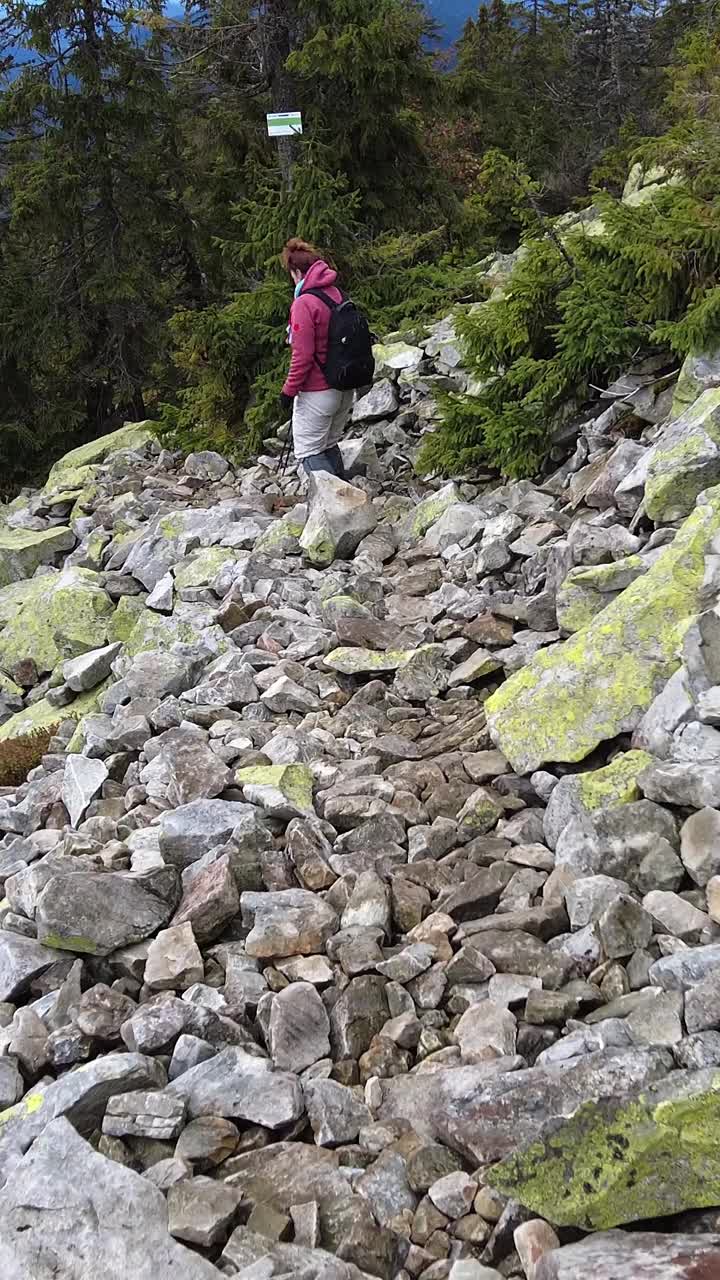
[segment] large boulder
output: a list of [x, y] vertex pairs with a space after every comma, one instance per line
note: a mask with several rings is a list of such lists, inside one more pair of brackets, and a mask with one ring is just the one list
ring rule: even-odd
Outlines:
[[57, 461], [52, 468], [47, 482], [48, 486], [63, 483], [63, 474], [91, 464], [102, 462], [112, 454], [121, 450], [129, 450], [140, 449], [155, 438], [150, 421], [135, 423], [127, 423], [119, 429], [71, 450]]
[[177, 873], [174, 868], [161, 868], [144, 874], [59, 871], [51, 877], [40, 894], [37, 905], [38, 938], [46, 946], [92, 955], [105, 955], [119, 948], [151, 937], [170, 920], [178, 900]]
[[720, 481], [720, 386], [706, 389], [692, 405], [666, 428], [652, 451], [645, 487], [645, 508], [649, 517], [657, 523], [671, 522], [685, 517], [692, 511], [698, 494], [704, 489]]
[[58, 555], [71, 549], [75, 542], [75, 536], [70, 528], [56, 527], [43, 530], [14, 529], [4, 528], [0, 530], [0, 586], [4, 587], [13, 582], [30, 578], [40, 565], [53, 563]]
[[64, 1280], [84, 1280], [102, 1276], [104, 1280], [187, 1280], [214, 1280], [219, 1274], [213, 1264], [176, 1242], [168, 1232], [166, 1198], [148, 1179], [94, 1151], [66, 1119], [56, 1119], [14, 1170], [14, 1176], [0, 1196], [0, 1274], [7, 1280], [48, 1280], [62, 1276]]
[[602, 742], [632, 730], [679, 665], [678, 651], [685, 633], [699, 610], [706, 550], [720, 528], [720, 488], [710, 490], [645, 576], [634, 582], [583, 629], [563, 643], [537, 653], [527, 666], [512, 676], [485, 704], [492, 736], [517, 771], [531, 772], [546, 762], [580, 761]]
[[108, 623], [113, 611], [112, 601], [103, 588], [99, 576], [91, 570], [68, 567], [59, 574], [44, 575], [35, 580], [33, 592], [27, 596], [21, 608], [0, 634], [0, 665], [9, 672], [21, 660], [31, 658], [41, 673], [52, 671], [59, 662], [93, 650], [108, 640]]
[[325, 472], [313, 472], [310, 480], [309, 509], [308, 518], [299, 540], [300, 546], [310, 562], [317, 567], [326, 567], [336, 559], [349, 559], [365, 536], [373, 531], [377, 523], [377, 517], [371, 499], [366, 492]]
[[607, 1098], [589, 1103], [574, 1115], [549, 1126], [537, 1142], [513, 1154], [487, 1174], [488, 1184], [558, 1225], [602, 1229], [697, 1208], [715, 1206], [720, 1202], [720, 1147], [717, 1140], [720, 1122], [720, 1072], [711, 1069], [697, 1072], [675, 1072], [646, 1091], [625, 1099]]
[[63, 1116], [80, 1132], [89, 1136], [100, 1124], [110, 1097], [138, 1090], [162, 1089], [166, 1078], [162, 1064], [138, 1052], [106, 1054], [63, 1075], [55, 1081], [44, 1081], [27, 1092], [22, 1101], [3, 1114], [0, 1129], [0, 1185], [4, 1184], [21, 1157], [52, 1123]]
[[558, 1069], [538, 1066], [528, 1070], [514, 1070], [515, 1060], [506, 1057], [479, 1064], [406, 1075], [380, 1081], [381, 1102], [377, 1114], [380, 1120], [406, 1120], [422, 1136], [445, 1143], [474, 1164], [487, 1164], [509, 1157], [521, 1146], [535, 1142], [549, 1122], [560, 1116], [572, 1116], [582, 1104], [602, 1098], [623, 1097], [666, 1075], [672, 1064], [671, 1056], [661, 1050], [636, 1050], [623, 1053], [592, 1053]]

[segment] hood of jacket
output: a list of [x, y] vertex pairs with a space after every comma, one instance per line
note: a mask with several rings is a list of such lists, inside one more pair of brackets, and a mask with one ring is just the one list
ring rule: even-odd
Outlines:
[[326, 289], [334, 285], [337, 279], [337, 272], [333, 269], [323, 260], [319, 260], [310, 267], [303, 280], [302, 289], [303, 294], [308, 289], [317, 288]]

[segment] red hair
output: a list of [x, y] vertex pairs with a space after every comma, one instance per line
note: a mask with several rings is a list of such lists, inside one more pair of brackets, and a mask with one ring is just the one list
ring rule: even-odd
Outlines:
[[289, 272], [296, 270], [305, 275], [311, 266], [315, 263], [322, 260], [322, 255], [309, 243], [299, 238], [295, 237], [289, 240], [282, 251], [281, 259], [284, 269]]

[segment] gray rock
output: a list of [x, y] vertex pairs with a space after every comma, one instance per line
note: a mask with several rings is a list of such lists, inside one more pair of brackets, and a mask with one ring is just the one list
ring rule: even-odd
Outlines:
[[268, 841], [268, 836], [257, 810], [253, 805], [237, 802], [212, 799], [198, 800], [163, 813], [159, 825], [159, 847], [164, 859], [183, 869], [199, 859], [212, 849], [225, 844], [232, 838], [239, 850], [258, 845], [263, 848]]
[[720, 943], [698, 948], [683, 950], [662, 957], [653, 963], [650, 969], [650, 983], [666, 990], [688, 991], [710, 975], [720, 971]]
[[[678, 843], [676, 823], [670, 813], [658, 805], [644, 800], [571, 820], [558, 839], [556, 850], [556, 867], [567, 867], [581, 876], [602, 874], [626, 881], [640, 893], [659, 887], [673, 889], [679, 887], [683, 874], [682, 864], [675, 851]], [[665, 880], [658, 884], [658, 860], [661, 856]], [[648, 878], [648, 866], [652, 870]]]
[[173, 1241], [167, 1231], [167, 1212], [164, 1195], [145, 1178], [93, 1151], [67, 1120], [56, 1119], [17, 1165], [12, 1178], [0, 1196], [0, 1270], [5, 1280], [51, 1280], [62, 1275], [63, 1280], [82, 1280], [93, 1275], [105, 1280], [178, 1280], [217, 1280], [216, 1267]]
[[74, 1020], [80, 1031], [90, 1038], [108, 1042], [119, 1039], [122, 1025], [130, 1018], [135, 1010], [135, 1002], [121, 992], [102, 983], [97, 983], [82, 993], [79, 998]]
[[173, 929], [189, 923], [198, 942], [205, 944], [219, 935], [223, 929], [238, 913], [240, 901], [229, 855], [225, 854], [197, 873], [186, 887], [178, 909], [172, 920]]
[[620, 895], [604, 910], [597, 923], [597, 930], [605, 956], [609, 959], [616, 959], [630, 956], [633, 952], [645, 948], [653, 934], [653, 923], [650, 914], [632, 898], [627, 895]]
[[460, 1047], [463, 1062], [470, 1063], [487, 1060], [491, 1053], [501, 1056], [510, 1056], [515, 1053], [517, 1029], [516, 1019], [508, 1009], [494, 1004], [490, 999], [478, 1005], [472, 1005], [461, 1017], [454, 1031], [454, 1039]]
[[640, 1280], [646, 1276], [655, 1280], [691, 1280], [705, 1276], [710, 1279], [720, 1267], [720, 1235], [687, 1235], [640, 1232], [611, 1231], [592, 1235], [576, 1244], [567, 1245], [543, 1256], [536, 1271], [536, 1280], [584, 1280], [591, 1275], [594, 1280], [618, 1280], [625, 1277]]
[[684, 823], [681, 829], [681, 843], [680, 854], [684, 867], [698, 886], [705, 887], [710, 879], [720, 872], [720, 812], [714, 808], [705, 807], [690, 816]]
[[150, 761], [140, 772], [140, 780], [151, 797], [167, 800], [172, 807], [182, 806], [197, 800], [216, 797], [229, 785], [232, 777], [230, 770], [204, 742], [203, 735], [196, 732], [188, 733], [182, 728], [170, 731], [159, 740], [163, 745]]
[[161, 1092], [138, 1091], [132, 1093], [118, 1094], [109, 1099], [103, 1121], [102, 1128], [104, 1134], [117, 1137], [129, 1136], [165, 1140], [177, 1138], [181, 1132], [185, 1117], [185, 1105], [183, 1100]]
[[175, 1153], [176, 1158], [200, 1168], [213, 1168], [220, 1165], [231, 1156], [236, 1149], [240, 1140], [238, 1128], [232, 1122], [217, 1116], [198, 1117], [185, 1127], [176, 1144]]
[[407, 1119], [419, 1135], [445, 1143], [464, 1157], [478, 1164], [492, 1163], [515, 1151], [518, 1146], [534, 1140], [551, 1117], [572, 1115], [582, 1102], [602, 1097], [621, 1096], [663, 1077], [671, 1068], [673, 1062], [666, 1050], [634, 1050], [627, 1052], [600, 1052], [567, 1064], [562, 1070], [545, 1067], [508, 1071], [514, 1059], [501, 1059], [481, 1065], [437, 1070], [425, 1074], [401, 1076], [379, 1082], [382, 1099], [375, 1113], [379, 1119]]
[[269, 1129], [276, 1129], [292, 1123], [302, 1115], [304, 1108], [302, 1092], [296, 1075], [288, 1072], [274, 1071], [269, 1060], [251, 1054], [240, 1048], [232, 1047], [223, 1050], [213, 1058], [187, 1070], [168, 1085], [168, 1092], [186, 1101], [190, 1118], [206, 1115], [215, 1115], [261, 1125]]
[[137, 876], [122, 873], [64, 872], [52, 876], [40, 894], [37, 907], [38, 936], [40, 941], [61, 949], [91, 954], [102, 955], [152, 936], [169, 920], [177, 901], [177, 874], [171, 867]]
[[720, 806], [720, 765], [697, 763], [660, 763], [647, 769], [640, 775], [639, 783], [646, 797], [659, 802], [698, 809], [708, 806], [714, 808]]
[[652, 917], [657, 930], [680, 938], [691, 939], [698, 936], [711, 922], [708, 915], [675, 893], [653, 890], [643, 898], [643, 907]]
[[6, 1120], [0, 1131], [0, 1182], [4, 1182], [16, 1165], [20, 1157], [55, 1119], [65, 1116], [80, 1133], [90, 1133], [99, 1123], [110, 1098], [117, 1093], [164, 1087], [165, 1074], [161, 1066], [151, 1059], [135, 1053], [107, 1054], [86, 1064], [48, 1084], [36, 1087], [25, 1095], [24, 1099]]
[[620, 895], [628, 895], [630, 891], [626, 882], [610, 876], [597, 875], [577, 878], [565, 890], [565, 901], [572, 929], [580, 929], [599, 918], [609, 905]]
[[196, 1177], [182, 1180], [170, 1188], [167, 1199], [168, 1217], [168, 1229], [175, 1238], [206, 1248], [224, 1242], [230, 1231], [241, 1200], [241, 1193], [236, 1189], [207, 1177]]
[[371, 1122], [370, 1111], [351, 1089], [333, 1080], [308, 1080], [303, 1087], [306, 1108], [317, 1145], [329, 1147], [354, 1142], [362, 1128]]
[[364, 975], [352, 979], [340, 994], [330, 1012], [331, 1040], [334, 1056], [341, 1058], [358, 1058], [368, 1049], [373, 1038], [381, 1029], [388, 1017], [388, 1008], [384, 980], [379, 977]]
[[30, 938], [0, 930], [0, 1001], [10, 1001], [25, 993], [30, 983], [57, 961], [57, 953]]
[[188, 454], [184, 462], [183, 469], [187, 475], [200, 480], [216, 481], [225, 477], [230, 469], [230, 463], [220, 454], [210, 449]]
[[398, 404], [397, 391], [392, 381], [388, 379], [380, 379], [367, 394], [356, 401], [353, 411], [353, 421], [358, 423], [369, 422], [393, 416], [397, 410]]
[[63, 678], [68, 687], [75, 692], [85, 692], [97, 686], [110, 674], [113, 660], [122, 648], [121, 642], [116, 642], [65, 661], [63, 665]]
[[338, 918], [332, 907], [314, 894], [305, 890], [288, 889], [270, 893], [245, 892], [240, 896], [243, 923], [253, 926], [245, 944], [248, 955], [263, 958], [308, 955], [323, 951], [326, 941], [338, 928]]
[[330, 1053], [329, 1029], [330, 1023], [326, 1009], [314, 986], [305, 982], [295, 982], [273, 997], [268, 1028], [268, 1047], [275, 1066], [279, 1068], [299, 1072]]
[[371, 500], [364, 490], [355, 487], [325, 472], [313, 472], [310, 481], [308, 518], [300, 538], [300, 546], [311, 563], [317, 567], [326, 567], [336, 559], [346, 559], [352, 556], [362, 540], [373, 531], [377, 523], [377, 516]]
[[71, 826], [77, 827], [91, 802], [99, 792], [108, 777], [107, 766], [100, 759], [90, 759], [84, 755], [67, 755], [62, 792], [62, 798], [69, 815]]
[[22, 1098], [25, 1088], [24, 1082], [15, 1060], [9, 1057], [0, 1057], [0, 1111], [12, 1106]]
[[144, 974], [144, 982], [153, 990], [184, 990], [203, 979], [204, 967], [202, 956], [194, 936], [191, 923], [187, 922], [160, 932], [150, 944]]

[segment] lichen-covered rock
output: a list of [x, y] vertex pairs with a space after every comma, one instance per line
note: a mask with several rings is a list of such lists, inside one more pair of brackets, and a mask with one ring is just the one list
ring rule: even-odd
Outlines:
[[[0, 726], [0, 742], [27, 734], [39, 729], [47, 729], [57, 724], [59, 720], [76, 720], [81, 722], [84, 717], [95, 710], [106, 686], [101, 685], [78, 696], [74, 701], [60, 709], [43, 699], [36, 702], [14, 715]], [[79, 749], [78, 744], [70, 744], [73, 750]]]
[[640, 555], [636, 554], [608, 564], [577, 567], [571, 570], [558, 590], [556, 601], [557, 620], [560, 627], [566, 632], [575, 633], [591, 623], [595, 616], [601, 611], [628, 586], [647, 571], [649, 566]]
[[538, 653], [525, 668], [515, 674], [485, 703], [492, 737], [518, 771], [529, 772], [550, 761], [580, 761], [601, 742], [634, 729], [647, 708], [679, 665], [678, 651], [686, 631], [698, 611], [706, 550], [720, 527], [720, 489], [710, 490], [645, 576], [632, 584], [586, 627], [564, 643]]
[[370, 497], [366, 492], [325, 472], [315, 472], [310, 476], [309, 513], [299, 543], [308, 560], [316, 567], [327, 567], [336, 559], [348, 559], [353, 555], [363, 538], [373, 531], [377, 523], [377, 516]]
[[47, 484], [57, 485], [63, 482], [63, 474], [94, 463], [102, 462], [115, 452], [128, 449], [138, 449], [155, 439], [153, 425], [150, 421], [136, 423], [127, 423], [119, 429], [71, 450], [57, 461], [51, 470]]
[[720, 387], [720, 350], [687, 355], [683, 364], [675, 388], [671, 411], [673, 419], [684, 413], [707, 389]]
[[376, 366], [376, 377], [392, 377], [402, 370], [416, 370], [424, 357], [423, 349], [403, 341], [399, 340], [392, 342], [375, 344], [373, 350]]
[[697, 495], [720, 479], [720, 386], [706, 389], [687, 409], [684, 413], [667, 427], [652, 450], [645, 489], [645, 508], [649, 517], [657, 523], [671, 522], [687, 516], [693, 508]]
[[652, 763], [652, 757], [643, 751], [630, 751], [619, 755], [603, 768], [577, 774], [570, 774], [560, 780], [554, 788], [549, 800], [544, 819], [545, 837], [551, 848], [555, 848], [559, 836], [571, 820], [601, 809], [611, 809], [640, 799], [640, 789], [636, 780], [642, 771]]
[[717, 1205], [720, 1200], [720, 1072], [707, 1070], [695, 1073], [678, 1072], [627, 1100], [603, 1099], [587, 1103], [570, 1118], [548, 1128], [538, 1141], [501, 1163], [488, 1173], [488, 1184], [558, 1225], [604, 1229], [638, 1220], [659, 1217], [693, 1208]]
[[6, 528], [0, 529], [0, 587], [4, 587], [13, 582], [31, 578], [38, 566], [53, 563], [60, 554], [71, 549], [75, 542], [75, 536], [70, 528], [56, 527], [43, 530], [12, 529]]
[[438, 491], [421, 500], [408, 517], [403, 529], [404, 538], [408, 541], [415, 541], [423, 537], [430, 528], [444, 513], [452, 505], [461, 502], [461, 496], [457, 487], [454, 482], [450, 482]]
[[259, 806], [273, 816], [288, 819], [305, 816], [314, 812], [312, 799], [313, 779], [309, 768], [301, 763], [288, 765], [254, 766], [239, 769], [235, 776], [237, 784], [242, 787], [246, 800]]
[[21, 659], [32, 658], [40, 673], [52, 671], [60, 661], [80, 655], [105, 643], [108, 636], [108, 623], [114, 607], [96, 573], [86, 569], [68, 568], [57, 574], [43, 576], [35, 580], [33, 592], [27, 596], [22, 607], [0, 634], [0, 664], [9, 672]]

